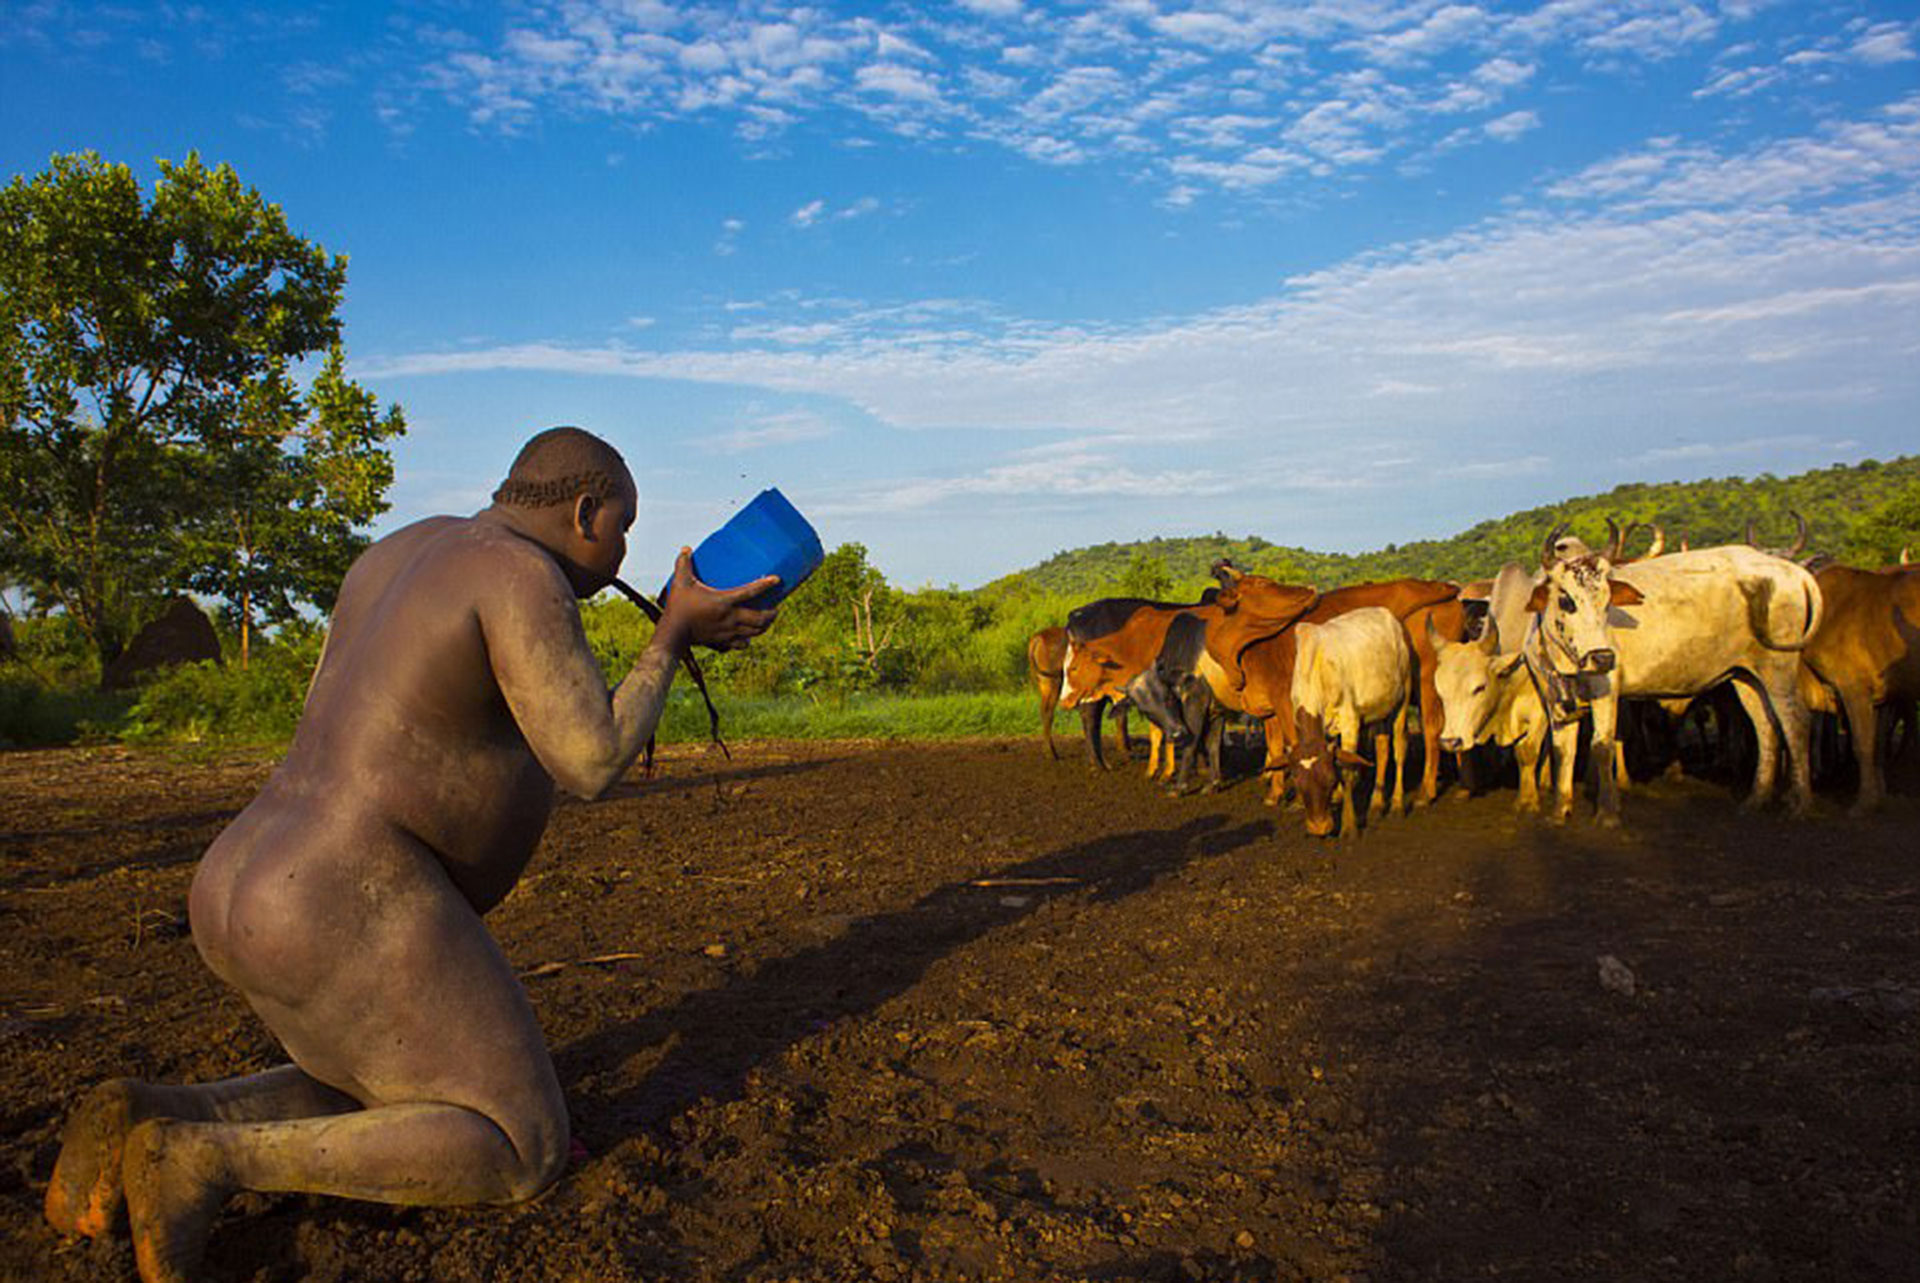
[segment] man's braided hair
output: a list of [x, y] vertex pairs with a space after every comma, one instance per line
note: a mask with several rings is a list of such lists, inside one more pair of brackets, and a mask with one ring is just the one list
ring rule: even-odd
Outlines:
[[620, 455], [605, 441], [577, 427], [558, 427], [541, 432], [530, 439], [515, 458], [508, 475], [491, 496], [495, 503], [527, 508], [541, 508], [566, 503], [585, 493], [606, 502], [631, 484], [629, 471]]

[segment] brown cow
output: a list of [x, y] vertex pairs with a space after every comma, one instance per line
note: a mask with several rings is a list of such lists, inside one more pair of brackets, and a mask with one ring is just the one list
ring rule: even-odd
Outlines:
[[1041, 733], [1050, 758], [1058, 760], [1059, 755], [1053, 739], [1053, 718], [1059, 701], [1068, 636], [1064, 627], [1053, 626], [1036, 631], [1029, 639], [1027, 646], [1028, 677], [1034, 684], [1041, 702]]
[[1865, 571], [1832, 563], [1815, 575], [1825, 605], [1820, 627], [1802, 652], [1801, 695], [1810, 708], [1845, 715], [1859, 769], [1859, 791], [1853, 812], [1860, 815], [1877, 808], [1885, 792], [1884, 766], [1879, 757], [1876, 709], [1881, 705], [1907, 703], [1920, 697], [1920, 572]]
[[[1209, 629], [1208, 651], [1229, 689], [1237, 694], [1245, 711], [1262, 719], [1266, 727], [1268, 769], [1276, 769], [1295, 735], [1290, 689], [1296, 648], [1292, 627], [1270, 630], [1265, 625], [1274, 616], [1275, 592], [1296, 592], [1263, 577], [1241, 574], [1228, 566], [1221, 571], [1232, 583], [1219, 599], [1228, 614], [1221, 627]], [[1438, 797], [1439, 736], [1443, 720], [1433, 677], [1438, 665], [1427, 623], [1443, 640], [1463, 640], [1466, 612], [1458, 599], [1459, 585], [1438, 581], [1402, 579], [1347, 587], [1323, 593], [1297, 620], [1319, 624], [1355, 609], [1376, 605], [1390, 610], [1406, 630], [1417, 663], [1424, 757], [1423, 780], [1415, 803], [1425, 805]], [[1243, 610], [1262, 623], [1248, 628], [1239, 621]], [[1280, 782], [1276, 779], [1268, 801], [1276, 801]]]
[[[1206, 620], [1210, 636], [1223, 617], [1218, 594], [1212, 590], [1197, 603], [1186, 605], [1150, 603], [1131, 606], [1121, 623], [1095, 636], [1076, 636], [1071, 617], [1061, 705], [1069, 708], [1125, 697], [1127, 686], [1158, 659], [1173, 619], [1187, 614]], [[1313, 589], [1278, 585], [1269, 580], [1273, 590], [1261, 599], [1260, 606], [1282, 627], [1300, 614], [1316, 597]], [[1170, 775], [1172, 763], [1164, 759], [1160, 729], [1156, 724], [1151, 731], [1149, 775], [1165, 764]], [[1237, 696], [1223, 695], [1219, 681], [1208, 680], [1227, 707], [1237, 711], [1242, 707]], [[1092, 606], [1074, 612], [1079, 616]]]

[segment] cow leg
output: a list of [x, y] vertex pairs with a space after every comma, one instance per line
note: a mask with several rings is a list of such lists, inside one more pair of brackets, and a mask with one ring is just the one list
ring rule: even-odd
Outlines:
[[[1396, 814], [1403, 815], [1408, 813], [1408, 799], [1406, 793], [1407, 766], [1406, 762], [1407, 734], [1407, 724], [1410, 708], [1404, 703], [1396, 714], [1392, 728], [1392, 747], [1396, 773], [1395, 791], [1392, 805]], [[1434, 747], [1430, 752], [1437, 752], [1437, 739]]]
[[1463, 751], [1452, 754], [1456, 775], [1456, 786], [1450, 795], [1456, 801], [1470, 801], [1479, 786], [1477, 763], [1472, 748]]
[[1620, 801], [1616, 775], [1617, 721], [1619, 710], [1618, 697], [1597, 698], [1592, 705], [1592, 736], [1590, 758], [1597, 785], [1596, 819], [1603, 827], [1616, 827], [1620, 822]]
[[[1374, 782], [1368, 810], [1371, 817], [1384, 817], [1389, 807], [1387, 784], [1391, 765], [1388, 755], [1391, 745], [1389, 732], [1386, 725], [1382, 724], [1376, 728], [1373, 738], [1374, 760]], [[1403, 800], [1404, 790], [1403, 784], [1396, 792], [1395, 805]]]
[[1161, 772], [1162, 756], [1163, 750], [1170, 742], [1156, 721], [1149, 719], [1147, 734], [1148, 742], [1148, 755], [1145, 770], [1145, 777], [1150, 781], [1157, 779]]
[[1053, 723], [1060, 696], [1061, 684], [1059, 678], [1036, 674], [1036, 682], [1041, 703], [1041, 732], [1045, 746], [1051, 760], [1059, 760], [1059, 754], [1053, 738]]
[[1538, 813], [1540, 809], [1538, 774], [1542, 753], [1544, 734], [1539, 728], [1530, 728], [1514, 745], [1519, 771], [1519, 794], [1515, 808], [1519, 813]]
[[1205, 738], [1210, 761], [1210, 792], [1218, 792], [1225, 788], [1223, 757], [1223, 748], [1227, 717], [1217, 709], [1209, 709], [1205, 721]]
[[1578, 747], [1579, 723], [1575, 721], [1554, 728], [1552, 732], [1552, 746], [1555, 771], [1555, 804], [1550, 819], [1557, 824], [1563, 824], [1571, 818], [1573, 807], [1573, 780]]
[[1860, 683], [1850, 683], [1840, 693], [1850, 732], [1858, 769], [1858, 793], [1852, 812], [1856, 816], [1866, 815], [1877, 809], [1883, 800], [1885, 785], [1883, 768], [1879, 755], [1879, 738], [1875, 708], [1867, 689]]
[[1263, 768], [1267, 783], [1264, 806], [1279, 807], [1287, 786], [1286, 774], [1280, 765], [1284, 760], [1289, 742], [1281, 718], [1274, 714], [1262, 720], [1262, 729], [1266, 747]]
[[1131, 710], [1131, 704], [1123, 699], [1114, 703], [1114, 714], [1117, 739], [1124, 758], [1130, 759], [1132, 748], [1132, 741], [1129, 731], [1129, 714]]
[[[1425, 806], [1437, 800], [1439, 792], [1440, 733], [1444, 719], [1434, 677], [1438, 660], [1429, 658], [1420, 661], [1418, 680], [1420, 709], [1422, 722], [1423, 763], [1422, 780], [1414, 805]], [[1400, 805], [1400, 800], [1396, 798], [1396, 810]]]
[[1628, 764], [1624, 739], [1617, 736], [1614, 742], [1614, 773], [1617, 791], [1621, 796], [1632, 792], [1632, 782]]
[[1733, 680], [1734, 690], [1752, 726], [1756, 743], [1756, 759], [1751, 792], [1743, 804], [1744, 809], [1757, 809], [1769, 802], [1775, 790], [1780, 745], [1773, 714], [1764, 690], [1749, 676], [1743, 673]]
[[1096, 700], [1080, 704], [1079, 709], [1091, 769], [1102, 771], [1109, 769], [1103, 753], [1101, 722], [1106, 700]]
[[[1361, 832], [1354, 803], [1355, 788], [1360, 777], [1359, 768], [1342, 765], [1337, 768], [1342, 796], [1339, 838], [1344, 841], [1358, 838]], [[1333, 751], [1330, 744], [1329, 751]]]
[[[1766, 677], [1766, 697], [1779, 726], [1782, 750], [1786, 753], [1791, 785], [1789, 813], [1798, 818], [1806, 815], [1812, 806], [1811, 733], [1809, 711], [1800, 696], [1798, 685], [1799, 657], [1783, 657], [1770, 664]], [[1871, 735], [1872, 719], [1870, 713], [1866, 719], [1869, 737]]]

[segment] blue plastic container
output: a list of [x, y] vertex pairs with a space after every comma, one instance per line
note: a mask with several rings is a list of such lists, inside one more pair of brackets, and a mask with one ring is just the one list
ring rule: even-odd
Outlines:
[[[780, 575], [780, 583], [747, 603], [758, 609], [771, 609], [802, 583], [821, 563], [825, 554], [818, 534], [801, 513], [775, 487], [763, 491], [696, 547], [692, 555], [694, 576], [716, 590], [737, 587], [768, 574]], [[672, 581], [659, 597], [664, 603]]]

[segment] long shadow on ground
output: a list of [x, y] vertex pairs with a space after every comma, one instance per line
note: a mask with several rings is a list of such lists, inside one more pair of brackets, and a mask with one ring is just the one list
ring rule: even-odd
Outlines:
[[[749, 1071], [835, 1021], [868, 1012], [911, 987], [938, 959], [1065, 896], [1085, 896], [1097, 904], [1137, 894], [1198, 859], [1221, 855], [1272, 835], [1267, 821], [1228, 827], [1226, 817], [1211, 814], [1169, 830], [1137, 830], [1092, 841], [991, 871], [985, 878], [1020, 884], [1018, 897], [995, 894], [970, 880], [942, 886], [907, 908], [856, 920], [838, 938], [778, 959], [714, 989], [701, 990], [636, 1020], [610, 1026], [558, 1049], [558, 1073], [585, 1129], [611, 1137], [658, 1126], [695, 1099], [735, 1099]], [[674, 1042], [657, 1068], [634, 1089], [601, 1093], [593, 1084], [602, 1077], [620, 1082], [619, 1067], [638, 1053], [671, 1038]]]

